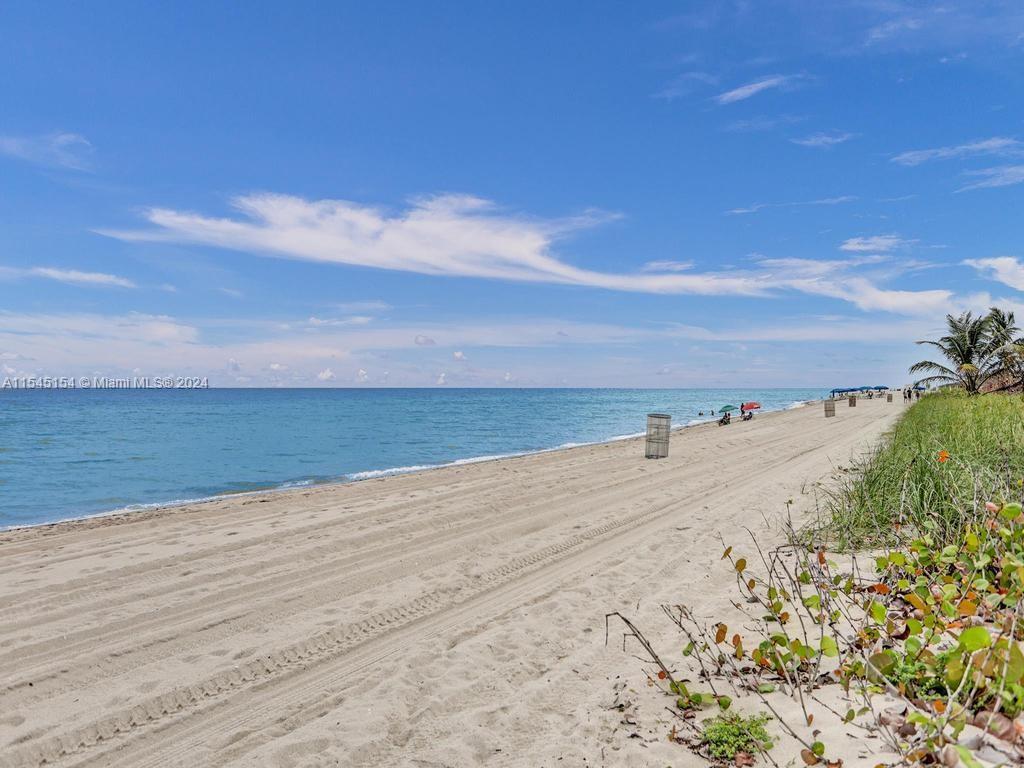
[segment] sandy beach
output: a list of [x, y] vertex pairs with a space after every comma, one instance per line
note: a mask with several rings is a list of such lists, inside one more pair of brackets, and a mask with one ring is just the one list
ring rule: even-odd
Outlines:
[[0, 766], [415, 766], [696, 765], [702, 762], [680, 746], [632, 738], [613, 702], [625, 683], [641, 686], [640, 664], [615, 639], [605, 644], [605, 613], [620, 610], [650, 629], [649, 636], [677, 655], [680, 644], [658, 605], [682, 602], [700, 608], [729, 602], [731, 581], [711, 576], [720, 567], [721, 537], [736, 541], [748, 525], [765, 545], [777, 540], [776, 520], [792, 498], [794, 513], [808, 515], [838, 467], [874, 444], [904, 410], [899, 402], [861, 401], [856, 409], [839, 403], [836, 418], [824, 419], [820, 403], [720, 428], [712, 424], [675, 432], [668, 460], [646, 461], [638, 439], [359, 482], [223, 500], [0, 533]]

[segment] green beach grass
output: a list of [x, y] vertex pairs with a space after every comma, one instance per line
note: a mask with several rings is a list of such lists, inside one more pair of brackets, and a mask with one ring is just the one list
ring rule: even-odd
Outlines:
[[1020, 501], [1024, 467], [1024, 397], [1017, 395], [988, 395], [968, 396], [956, 390], [927, 395], [909, 409], [882, 446], [862, 463], [825, 502], [827, 521], [820, 532], [827, 534], [832, 546], [847, 550], [895, 543], [904, 534], [928, 533], [943, 542], [955, 539], [966, 523], [976, 518], [987, 500]]

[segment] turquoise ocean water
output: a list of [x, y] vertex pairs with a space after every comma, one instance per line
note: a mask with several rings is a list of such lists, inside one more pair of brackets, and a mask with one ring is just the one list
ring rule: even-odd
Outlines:
[[674, 426], [699, 421], [698, 412], [755, 399], [769, 410], [783, 409], [826, 395], [819, 389], [683, 389], [661, 390], [593, 389], [211, 389], [207, 390], [0, 390], [0, 528], [41, 523], [122, 509], [199, 499], [223, 494], [336, 481], [349, 481], [395, 472], [614, 439], [643, 432], [647, 412], [671, 413]]

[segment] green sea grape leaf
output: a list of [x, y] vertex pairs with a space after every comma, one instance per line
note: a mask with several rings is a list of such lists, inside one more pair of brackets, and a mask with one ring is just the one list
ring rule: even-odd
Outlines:
[[959, 644], [962, 649], [969, 652], [975, 651], [991, 646], [991, 636], [986, 628], [981, 626], [975, 626], [964, 630], [959, 637]]

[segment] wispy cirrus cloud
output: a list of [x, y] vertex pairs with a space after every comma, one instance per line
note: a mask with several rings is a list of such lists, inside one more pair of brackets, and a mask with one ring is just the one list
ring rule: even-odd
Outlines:
[[649, 272], [677, 272], [686, 271], [692, 269], [696, 264], [692, 261], [655, 260], [645, 263], [640, 271]]
[[1009, 186], [1024, 183], [1024, 165], [1006, 165], [969, 171], [965, 171], [965, 175], [981, 178], [981, 180], [965, 186], [956, 191], [961, 192], [976, 189]]
[[357, 326], [364, 326], [373, 322], [374, 318], [370, 316], [360, 315], [341, 318], [321, 318], [314, 316], [308, 318], [307, 323], [311, 328], [332, 327]]
[[[192, 243], [282, 258], [402, 271], [439, 276], [480, 278], [566, 285], [655, 294], [729, 295], [769, 298], [793, 291], [838, 298], [865, 310], [878, 309], [906, 313], [930, 310], [950, 292], [888, 290], [851, 275], [808, 276], [805, 272], [750, 270], [691, 271], [689, 263], [676, 261], [649, 262], [637, 273], [609, 273], [579, 268], [556, 257], [553, 245], [569, 234], [608, 219], [606, 215], [590, 214], [557, 221], [507, 214], [489, 202], [474, 197], [450, 195], [414, 201], [408, 209], [394, 214], [353, 202], [332, 200], [310, 201], [295, 197], [265, 194], [242, 197], [233, 202], [241, 217], [219, 218], [165, 209], [152, 209], [145, 214], [154, 227], [135, 231], [101, 231], [106, 235], [129, 241]], [[848, 196], [788, 204], [793, 205], [835, 205], [855, 198]], [[888, 247], [884, 238], [869, 243], [878, 250]]]
[[5, 277], [17, 279], [24, 278], [41, 278], [71, 284], [131, 288], [137, 287], [134, 282], [126, 278], [111, 274], [50, 267], [15, 268], [9, 267], [0, 267], [0, 277]]
[[803, 79], [803, 75], [770, 75], [758, 79], [717, 95], [714, 99], [719, 105], [725, 105], [748, 99], [767, 90], [792, 88], [798, 82]]
[[333, 200], [310, 201], [285, 195], [260, 194], [235, 198], [233, 206], [243, 218], [217, 218], [166, 209], [151, 209], [144, 214], [155, 228], [143, 231], [98, 230], [103, 234], [127, 241], [185, 242], [320, 263], [342, 264], [436, 275], [578, 285], [624, 291], [652, 293], [761, 295], [764, 288], [748, 276], [714, 273], [688, 275], [644, 273], [638, 274], [604, 273], [577, 267], [559, 259], [551, 253], [557, 240], [613, 218], [597, 211], [561, 220], [544, 220], [507, 214], [488, 201], [466, 195], [447, 195], [415, 200], [407, 210], [393, 213], [347, 201]]
[[801, 146], [813, 148], [829, 148], [838, 145], [855, 138], [857, 134], [849, 132], [839, 132], [827, 133], [819, 132], [802, 138], [790, 139], [791, 142]]
[[39, 165], [51, 167], [58, 167], [81, 171], [90, 169], [92, 146], [89, 141], [79, 134], [67, 132], [56, 132], [35, 136], [20, 136], [0, 135], [0, 155], [4, 155]]
[[30, 269], [30, 274], [34, 276], [72, 284], [96, 285], [111, 286], [127, 288], [135, 288], [136, 284], [131, 280], [112, 274], [46, 267], [38, 267]]
[[903, 33], [919, 31], [924, 25], [922, 19], [914, 16], [905, 16], [891, 19], [870, 28], [867, 32], [864, 45], [871, 46], [886, 41]]
[[892, 162], [907, 166], [917, 166], [929, 161], [988, 155], [1009, 155], [1013, 156], [1024, 155], [1024, 144], [1014, 138], [1000, 137], [993, 137], [988, 139], [972, 141], [962, 144], [919, 150], [906, 151], [891, 157]]
[[843, 259], [760, 258], [757, 262], [771, 273], [777, 273], [795, 289], [803, 292], [842, 300], [853, 304], [863, 311], [880, 311], [913, 316], [925, 316], [943, 311], [956, 301], [953, 291], [942, 289], [912, 291], [881, 288], [871, 280], [852, 271], [855, 267], [881, 264], [886, 258], [880, 255], [868, 255]]
[[846, 240], [839, 246], [841, 251], [860, 253], [887, 253], [897, 249], [911, 245], [918, 241], [914, 239], [906, 239], [894, 234], [866, 236], [853, 237]]
[[772, 208], [784, 208], [810, 206], [826, 206], [837, 205], [846, 203], [856, 201], [859, 197], [848, 195], [804, 201], [773, 203], [756, 203], [749, 206], [731, 209], [725, 212], [728, 214], [735, 215], [742, 215], [755, 213], [762, 210]]

